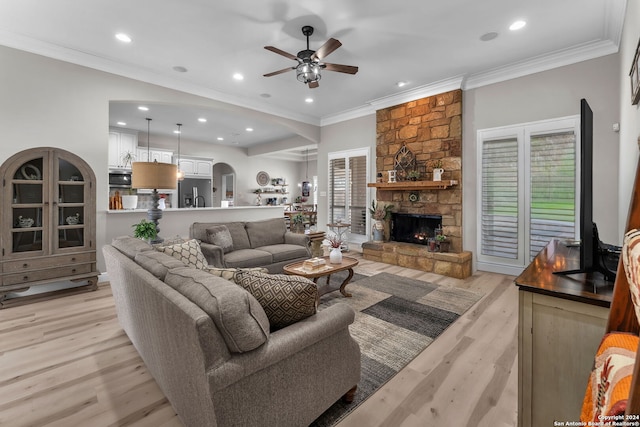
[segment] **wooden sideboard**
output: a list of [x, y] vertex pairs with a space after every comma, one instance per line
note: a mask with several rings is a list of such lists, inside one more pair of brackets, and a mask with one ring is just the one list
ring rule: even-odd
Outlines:
[[553, 272], [578, 268], [579, 248], [568, 246], [561, 240], [552, 240], [536, 257], [515, 281], [519, 289], [519, 372], [518, 425], [522, 427], [551, 426], [557, 421], [579, 421], [580, 411], [595, 352], [605, 332], [613, 290], [613, 282], [607, 282], [600, 273], [582, 273], [565, 276]]

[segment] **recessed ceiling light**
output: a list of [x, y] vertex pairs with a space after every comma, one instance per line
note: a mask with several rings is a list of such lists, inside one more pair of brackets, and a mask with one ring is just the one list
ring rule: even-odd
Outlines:
[[233, 73], [233, 78], [240, 81], [244, 79], [244, 76], [243, 75], [239, 73], [235, 73], [234, 75]]
[[400, 81], [396, 83], [397, 88], [398, 87], [402, 87], [408, 84], [408, 83], [404, 81]]
[[122, 126], [126, 126], [126, 122], [119, 121], [118, 123], [117, 121], [117, 125]]
[[248, 126], [245, 130], [248, 132], [253, 132], [254, 130], [253, 128], [249, 127]]
[[489, 41], [494, 39], [498, 37], [498, 33], [496, 32], [488, 32], [479, 37], [481, 41]]
[[205, 118], [198, 118], [198, 121], [202, 123], [206, 123], [207, 121], [207, 119]]
[[139, 106], [138, 109], [142, 111], [148, 111], [149, 109], [148, 107], [144, 106]]
[[219, 141], [223, 141], [225, 139], [222, 137], [217, 137], [218, 142]]
[[188, 71], [189, 70], [185, 67], [181, 66], [175, 66], [174, 65], [173, 70], [177, 72], [184, 73]]
[[117, 33], [115, 36], [118, 40], [126, 43], [130, 43], [132, 40], [130, 36], [124, 33]]
[[522, 20], [517, 20], [519, 21], [516, 21], [510, 25], [509, 29], [513, 31], [521, 29], [526, 26], [526, 22]]
[[314, 102], [313, 98], [306, 98], [305, 101], [307, 103], [312, 103]]

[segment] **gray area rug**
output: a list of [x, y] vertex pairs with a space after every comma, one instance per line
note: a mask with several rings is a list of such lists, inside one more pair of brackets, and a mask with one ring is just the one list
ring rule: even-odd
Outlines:
[[[356, 274], [346, 288], [354, 297], [345, 299], [339, 292], [333, 292], [322, 296], [319, 311], [335, 303], [347, 303], [356, 310], [356, 318], [349, 331], [361, 347], [361, 377], [353, 404], [345, 404], [341, 400], [337, 402], [310, 425], [314, 427], [332, 426], [341, 420], [396, 374], [429, 345], [449, 326], [480, 299], [482, 295], [469, 291], [437, 285], [423, 281], [394, 275], [387, 273], [380, 273], [370, 277]], [[331, 284], [341, 283], [344, 277], [332, 277]]]

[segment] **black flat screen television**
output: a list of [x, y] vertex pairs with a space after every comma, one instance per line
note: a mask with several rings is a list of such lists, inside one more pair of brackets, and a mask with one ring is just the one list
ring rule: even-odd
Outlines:
[[614, 281], [616, 273], [608, 268], [605, 263], [607, 251], [600, 240], [597, 227], [593, 220], [593, 113], [586, 100], [582, 98], [580, 109], [581, 120], [580, 125], [580, 211], [579, 215], [580, 225], [580, 248], [579, 269], [555, 272], [555, 274], [566, 275], [580, 273], [600, 272], [604, 275], [606, 280]]

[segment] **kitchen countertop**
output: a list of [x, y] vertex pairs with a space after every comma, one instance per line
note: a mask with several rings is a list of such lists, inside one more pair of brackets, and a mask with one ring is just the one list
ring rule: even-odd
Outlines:
[[[285, 205], [275, 206], [257, 206], [249, 205], [247, 206], [237, 206], [221, 208], [221, 207], [183, 208], [167, 208], [162, 211], [166, 213], [169, 212], [184, 212], [215, 211], [224, 210], [222, 211], [236, 210], [259, 209], [278, 209], [283, 210]], [[145, 209], [123, 210], [108, 210], [107, 212], [110, 214], [139, 213], [145, 213], [149, 210]]]

